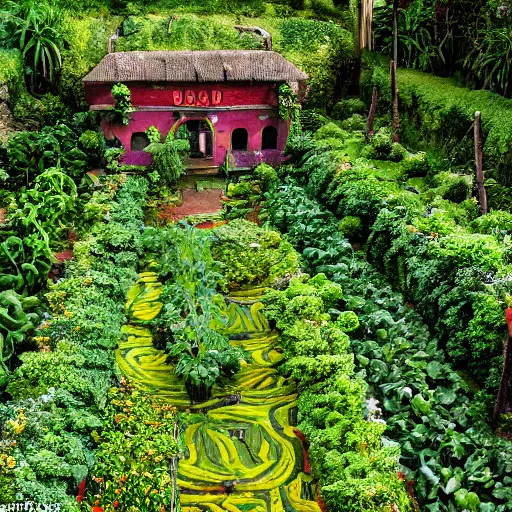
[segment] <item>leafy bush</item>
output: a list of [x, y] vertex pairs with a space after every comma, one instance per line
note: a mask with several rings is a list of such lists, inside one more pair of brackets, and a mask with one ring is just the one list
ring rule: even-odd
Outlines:
[[388, 127], [383, 127], [378, 130], [372, 137], [370, 142], [371, 146], [375, 152], [375, 157], [378, 159], [387, 159], [389, 156], [393, 148], [393, 143], [392, 138], [391, 131]]
[[[433, 324], [436, 333], [462, 334], [449, 350], [470, 340], [482, 367], [483, 351], [492, 359], [491, 347], [499, 346], [504, 333], [498, 324], [504, 324], [503, 311], [482, 280], [486, 271], [475, 266], [482, 250], [487, 268], [497, 265], [504, 252], [491, 238], [469, 237], [457, 249], [454, 235], [447, 244], [434, 238], [429, 239], [410, 229], [408, 212], [401, 205], [393, 211], [383, 210], [378, 217], [368, 244], [368, 253], [406, 293], [415, 289], [413, 310], [399, 293], [394, 293], [386, 280], [367, 263], [340, 251], [337, 241], [318, 237], [318, 245], [323, 249], [309, 248], [302, 252], [311, 269], [321, 269], [343, 287], [346, 307], [355, 312], [361, 326], [350, 341], [358, 376], [363, 376], [382, 404], [382, 410], [374, 398], [367, 401], [367, 409], [375, 411], [386, 424], [386, 437], [400, 444], [401, 477], [415, 482], [414, 493], [420, 506], [442, 511], [465, 507], [504, 511], [511, 504], [508, 490], [512, 469], [507, 461], [509, 449], [505, 440], [496, 437], [483, 420], [482, 407], [461, 378], [445, 361], [436, 339], [430, 337], [429, 329], [419, 316], [418, 311]], [[341, 414], [330, 414], [332, 405], [340, 403], [340, 394], [320, 393], [329, 385], [324, 381], [302, 392], [299, 398], [300, 427], [311, 441], [309, 452], [314, 470], [321, 482], [326, 479], [322, 489], [324, 499], [337, 510], [344, 510], [344, 503], [353, 508], [358, 498], [379, 500], [379, 494], [366, 492], [366, 480], [352, 479], [350, 488], [341, 480], [334, 484], [340, 469], [346, 474], [357, 476], [356, 467], [347, 464], [359, 460], [365, 476], [373, 473], [367, 461], [335, 454], [331, 450], [341, 451], [335, 441], [345, 439], [348, 399], [342, 402]], [[379, 469], [393, 464], [392, 451], [378, 455]], [[467, 311], [468, 300], [475, 301], [474, 321], [465, 333], [463, 325], [472, 317]], [[301, 240], [295, 233], [308, 229], [298, 218], [295, 226], [291, 219], [283, 227], [293, 226], [294, 239]], [[373, 446], [382, 425], [376, 421], [374, 435], [365, 441], [365, 446]], [[312, 377], [303, 358], [296, 362], [309, 381]], [[337, 377], [336, 383], [345, 391], [350, 383]], [[388, 489], [400, 490], [400, 485], [389, 478]], [[404, 499], [401, 509], [409, 506], [407, 498], [400, 494], [394, 500]], [[453, 276], [460, 256], [462, 268]], [[501, 369], [501, 365], [490, 362], [490, 367]], [[478, 299], [474, 296], [475, 286], [479, 289]], [[379, 475], [374, 474], [371, 481], [379, 481]], [[366, 502], [362, 507], [371, 510], [372, 506]], [[352, 386], [352, 401], [357, 394]], [[356, 488], [360, 494], [351, 493]]]
[[506, 211], [492, 210], [487, 214], [479, 217], [472, 222], [471, 225], [472, 230], [477, 233], [488, 234], [503, 235], [512, 233], [512, 213]]
[[271, 191], [275, 189], [279, 183], [279, 181], [276, 170], [269, 165], [263, 163], [256, 167], [254, 171], [254, 174], [257, 179], [261, 181], [262, 185], [262, 190], [266, 192]]
[[323, 140], [332, 138], [337, 139], [341, 139], [342, 142], [347, 136], [346, 132], [345, 132], [338, 126], [334, 123], [331, 122], [318, 129], [315, 133], [313, 137], [316, 140]]
[[350, 61], [355, 55], [354, 39], [351, 32], [334, 23], [296, 18], [287, 18], [279, 22], [278, 27], [280, 37], [276, 38], [275, 49], [308, 74], [310, 89], [305, 106], [307, 108], [329, 109], [337, 99], [337, 71], [341, 62]]
[[212, 253], [214, 258], [222, 264], [224, 276], [234, 286], [249, 286], [269, 284], [277, 277], [290, 273], [295, 273], [298, 267], [298, 261], [296, 253], [292, 251], [289, 242], [283, 240], [277, 232], [261, 228], [254, 224], [244, 220], [238, 219], [216, 229], [212, 234]]
[[116, 30], [122, 21], [122, 17], [112, 16], [95, 17], [66, 14], [63, 18], [63, 35], [69, 46], [62, 50], [63, 60], [58, 87], [59, 94], [66, 104], [76, 109], [86, 110], [88, 106], [85, 100], [85, 94], [83, 78], [106, 54], [108, 50], [108, 39]]
[[447, 172], [441, 172], [434, 176], [431, 181], [436, 188], [432, 189], [431, 193], [441, 196], [444, 199], [457, 203], [461, 203], [469, 198], [472, 190], [472, 177], [467, 175], [463, 176]]
[[[11, 425], [17, 434], [14, 472], [9, 476], [10, 487], [20, 500], [35, 501], [45, 503], [60, 502], [62, 510], [75, 511], [79, 508], [76, 499], [76, 486], [90, 471], [94, 462], [94, 441], [102, 426], [102, 411], [107, 403], [108, 391], [117, 381], [114, 371], [114, 351], [121, 335], [120, 330], [125, 321], [124, 306], [127, 289], [131, 287], [138, 277], [134, 269], [116, 265], [116, 254], [104, 252], [105, 240], [101, 237], [110, 235], [97, 224], [85, 240], [76, 243], [75, 260], [67, 264], [65, 278], [49, 287], [47, 320], [39, 325], [33, 340], [39, 350], [20, 354], [20, 366], [14, 371], [7, 388], [12, 400], [0, 408], [2, 418], [1, 433], [2, 439], [12, 439]], [[106, 224], [105, 211], [110, 211], [109, 224], [124, 223], [131, 228], [134, 237], [140, 234], [139, 226], [143, 215], [142, 209], [148, 184], [143, 178], [128, 178], [118, 192], [120, 179], [116, 177], [109, 182], [108, 192], [101, 192], [103, 211], [100, 224]], [[126, 440], [118, 429], [118, 441], [126, 454]], [[128, 248], [138, 261], [137, 243], [131, 243]], [[110, 416], [108, 435], [113, 434], [116, 419]], [[117, 191], [117, 203], [109, 204]], [[9, 494], [2, 493], [0, 500], [9, 499]], [[166, 441], [166, 445], [171, 451], [175, 445]], [[99, 201], [98, 193], [91, 201]], [[2, 470], [0, 485], [4, 483]], [[139, 428], [146, 424], [139, 422]]]
[[71, 118], [71, 109], [66, 105], [56, 96], [49, 93], [44, 95], [39, 99], [27, 93], [21, 95], [14, 104], [13, 113], [15, 118], [26, 126], [32, 126], [36, 127], [45, 126], [52, 126], [62, 123], [68, 123]]
[[332, 110], [331, 114], [334, 119], [343, 120], [349, 118], [355, 114], [363, 114], [366, 109], [365, 103], [361, 99], [357, 98], [351, 98], [342, 100], [335, 104]]
[[406, 157], [408, 153], [407, 151], [401, 144], [397, 143], [393, 143], [392, 146], [389, 156], [389, 160], [390, 160], [394, 162], [400, 162]]
[[87, 165], [87, 155], [78, 148], [78, 137], [74, 131], [66, 125], [60, 124], [54, 127], [46, 126], [39, 131], [18, 132], [11, 137], [7, 144], [7, 155], [9, 163], [7, 171], [10, 177], [7, 183], [12, 186], [31, 185], [39, 174], [50, 168], [59, 168], [73, 178], [78, 178]]
[[[95, 434], [99, 445], [95, 454], [96, 460], [92, 472], [91, 489], [86, 497], [89, 504], [108, 508], [136, 506], [140, 508], [170, 506], [173, 498], [172, 483], [168, 467], [180, 449], [174, 436], [176, 417], [176, 410], [166, 402], [132, 389], [128, 383], [123, 379], [121, 387], [112, 389], [109, 394], [109, 402], [103, 414], [104, 423], [100, 434]], [[148, 493], [148, 487], [157, 492]]]
[[40, 91], [54, 85], [62, 63], [61, 49], [62, 44], [61, 13], [47, 3], [41, 3], [29, 2], [20, 4], [13, 2], [7, 2], [7, 10], [1, 12], [0, 16], [3, 22], [2, 40], [7, 47], [19, 49], [22, 53], [25, 67], [25, 73], [32, 90]]
[[131, 103], [131, 93], [128, 87], [124, 84], [118, 83], [113, 86], [111, 92], [115, 103], [112, 109], [114, 116], [112, 120], [123, 125], [128, 125], [130, 117], [130, 113], [134, 111], [134, 109]]
[[185, 171], [184, 157], [190, 150], [190, 144], [187, 139], [175, 138], [174, 133], [170, 132], [163, 143], [158, 142], [159, 136], [153, 131], [152, 135], [153, 141], [144, 150], [153, 155], [152, 167], [158, 174], [163, 184], [169, 186], [175, 184], [179, 178]]
[[366, 121], [364, 117], [359, 114], [353, 114], [353, 115], [343, 120], [340, 124], [341, 128], [350, 132], [355, 131], [363, 131], [366, 127]]
[[[273, 320], [282, 332], [281, 338], [287, 359], [281, 371], [297, 380], [300, 391], [298, 402], [299, 428], [308, 440], [313, 473], [320, 483], [322, 496], [334, 510], [347, 511], [379, 510], [392, 504], [400, 504], [401, 510], [410, 510], [410, 504], [405, 487], [397, 476], [399, 451], [397, 446], [384, 446], [381, 438], [386, 428], [383, 423], [364, 419], [361, 413], [365, 393], [363, 381], [353, 373], [353, 359], [349, 351], [349, 338], [339, 327], [338, 322], [330, 323], [327, 307], [337, 306], [341, 298], [341, 288], [328, 280], [324, 274], [318, 274], [311, 279], [307, 276], [290, 280], [288, 288], [282, 291], [267, 291], [263, 298], [265, 315], [269, 320]], [[356, 314], [350, 312], [343, 313], [349, 313], [341, 324], [353, 327], [358, 323]], [[380, 493], [369, 490], [379, 481]]]
[[255, 38], [249, 33], [240, 33], [222, 18], [212, 17], [200, 17], [194, 14], [183, 14], [172, 21], [171, 30], [168, 30], [169, 18], [165, 16], [129, 16], [123, 23], [124, 37], [120, 38], [116, 45], [117, 51], [130, 51], [135, 50], [139, 51], [172, 50], [204, 50], [255, 49], [262, 48], [262, 42]]
[[[473, 155], [473, 141], [471, 129], [475, 111], [481, 111], [484, 146], [483, 151], [488, 172], [486, 177], [496, 179], [500, 185], [509, 187], [512, 183], [510, 150], [512, 104], [510, 99], [501, 98], [490, 92], [482, 91], [472, 91], [457, 85], [455, 81], [412, 70], [398, 69], [398, 87], [400, 91], [400, 100], [402, 120], [402, 137], [407, 143], [416, 144], [419, 138], [425, 145], [442, 151], [455, 164], [468, 165], [468, 155]], [[385, 77], [389, 88], [389, 76], [387, 64], [371, 62], [372, 68], [362, 73], [363, 96], [369, 101], [374, 81], [369, 80], [369, 75]], [[382, 99], [382, 95], [379, 99], [379, 105]], [[498, 208], [497, 202], [493, 207]]]
[[319, 109], [301, 109], [299, 116], [300, 123], [304, 131], [313, 132], [317, 131], [321, 127], [328, 123], [329, 121], [325, 116], [325, 112], [323, 112]]
[[414, 177], [425, 177], [430, 169], [430, 164], [427, 157], [426, 153], [418, 153], [416, 154], [410, 155], [405, 158], [401, 161], [401, 169], [405, 176], [409, 178]]
[[346, 237], [350, 239], [358, 236], [361, 231], [362, 227], [361, 218], [354, 216], [346, 216], [339, 222], [338, 227], [339, 231]]

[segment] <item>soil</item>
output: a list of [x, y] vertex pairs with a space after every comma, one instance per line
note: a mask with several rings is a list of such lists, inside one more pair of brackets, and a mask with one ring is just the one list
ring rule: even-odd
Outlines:
[[158, 215], [159, 219], [170, 221], [177, 221], [186, 217], [194, 215], [216, 213], [222, 211], [222, 205], [221, 198], [223, 194], [223, 190], [213, 189], [200, 190], [188, 189], [182, 190], [183, 200], [181, 206], [169, 206], [161, 210]]

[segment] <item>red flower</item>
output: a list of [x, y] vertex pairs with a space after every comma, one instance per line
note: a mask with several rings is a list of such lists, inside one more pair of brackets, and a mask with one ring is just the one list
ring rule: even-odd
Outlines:
[[119, 505], [119, 501], [117, 500], [115, 500], [113, 504], [113, 505], [116, 509]]

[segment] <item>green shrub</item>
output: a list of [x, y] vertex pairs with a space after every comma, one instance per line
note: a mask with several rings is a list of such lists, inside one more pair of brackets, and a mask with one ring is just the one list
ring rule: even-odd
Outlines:
[[285, 241], [277, 232], [264, 229], [259, 227], [255, 224], [241, 219], [237, 219], [215, 230], [212, 234], [212, 253], [214, 258], [222, 264], [225, 277], [234, 286], [262, 285], [266, 283], [272, 283], [274, 279], [288, 273], [295, 273], [298, 267], [298, 259], [289, 242]]
[[241, 33], [223, 19], [219, 19], [215, 17], [202, 17], [192, 14], [183, 14], [171, 22], [171, 30], [168, 30], [169, 20], [168, 16], [130, 16], [122, 23], [125, 31], [125, 37], [120, 38], [116, 45], [116, 51], [139, 51], [176, 50], [257, 49], [262, 47], [261, 41], [259, 41], [249, 33]]
[[79, 141], [84, 150], [92, 151], [99, 150], [103, 143], [104, 139], [102, 134], [96, 131], [91, 130], [87, 130], [80, 136]]
[[344, 141], [347, 136], [346, 132], [334, 123], [330, 122], [317, 130], [314, 135], [314, 140], [337, 139]]
[[365, 145], [364, 145], [360, 152], [360, 156], [365, 159], [370, 160], [376, 159], [377, 155], [375, 149], [369, 144]]
[[406, 157], [408, 153], [407, 151], [401, 144], [397, 143], [393, 143], [391, 151], [389, 155], [389, 160], [393, 161], [394, 162], [400, 162]]
[[68, 48], [62, 50], [63, 61], [58, 88], [59, 94], [66, 104], [76, 108], [88, 109], [85, 97], [84, 85], [82, 79], [106, 54], [108, 50], [108, 39], [114, 33], [123, 19], [117, 16], [85, 17], [72, 15], [68, 11], [63, 20], [64, 37], [68, 44]]
[[350, 239], [357, 237], [360, 233], [362, 229], [362, 223], [360, 218], [355, 216], [346, 216], [339, 222], [338, 227], [339, 231], [346, 237]]
[[261, 181], [263, 191], [271, 191], [275, 189], [278, 185], [279, 181], [276, 170], [268, 164], [262, 163], [254, 169], [254, 174], [257, 179]]
[[391, 130], [387, 127], [383, 127], [378, 130], [372, 137], [370, 143], [371, 147], [374, 149], [375, 153], [377, 159], [387, 159], [392, 151], [393, 145]]
[[409, 178], [414, 177], [425, 177], [430, 169], [430, 163], [426, 154], [427, 153], [419, 153], [408, 156], [401, 161], [401, 169], [405, 176]]
[[440, 172], [433, 177], [431, 181], [436, 188], [429, 191], [429, 193], [441, 196], [442, 198], [459, 204], [469, 198], [472, 188], [472, 177], [468, 175], [463, 176], [447, 172]]
[[357, 98], [351, 98], [342, 100], [335, 104], [332, 110], [331, 115], [334, 119], [344, 120], [350, 117], [354, 114], [358, 114], [360, 115], [364, 113], [366, 108], [365, 103], [361, 99]]
[[0, 85], [7, 85], [8, 87], [11, 102], [15, 102], [22, 93], [26, 91], [24, 76], [24, 71], [22, 57], [20, 51], [15, 49], [8, 49], [2, 48], [0, 51]]
[[334, 325], [346, 333], [351, 332], [359, 328], [359, 321], [357, 315], [352, 311], [343, 311], [338, 317]]
[[330, 121], [324, 116], [325, 112], [320, 111], [320, 109], [302, 109], [299, 114], [300, 123], [304, 131], [315, 132], [321, 127], [328, 123]]
[[274, 49], [279, 52], [309, 75], [310, 90], [305, 103], [306, 108], [316, 108], [329, 111], [336, 100], [339, 86], [338, 71], [341, 62], [349, 61], [355, 57], [355, 46], [352, 32], [343, 28], [339, 24], [309, 19], [287, 18], [278, 24], [279, 36], [275, 40]]
[[506, 211], [492, 210], [488, 214], [480, 216], [471, 223], [472, 230], [477, 233], [502, 235], [507, 234], [512, 234], [512, 213]]
[[[512, 100], [498, 96], [492, 92], [472, 90], [459, 86], [454, 80], [442, 78], [410, 69], [399, 69], [397, 74], [402, 114], [402, 137], [408, 144], [416, 144], [419, 139], [425, 145], [442, 151], [455, 164], [466, 165], [468, 158], [473, 152], [472, 126], [475, 111], [480, 111], [482, 116], [482, 127], [484, 144], [483, 151], [487, 170], [487, 178], [496, 179], [500, 185], [508, 187], [512, 185], [512, 114]], [[368, 102], [374, 82], [370, 77], [381, 77], [386, 80], [389, 90], [389, 69], [387, 63], [372, 61], [370, 65], [377, 66], [363, 71], [361, 85], [364, 98]], [[382, 95], [379, 99], [379, 110], [383, 99]], [[498, 208], [497, 202], [493, 207]]]
[[500, 210], [504, 210], [512, 213], [512, 200], [510, 199], [512, 196], [512, 187], [506, 187], [499, 184], [495, 183], [490, 186], [486, 187], [487, 194], [488, 204], [491, 209]]
[[350, 131], [348, 132], [355, 131], [363, 131], [366, 127], [366, 119], [362, 115], [358, 114], [354, 114], [349, 117], [342, 121], [341, 120], [340, 126], [345, 130]]
[[37, 98], [27, 93], [20, 96], [14, 105], [13, 112], [15, 118], [26, 126], [42, 127], [43, 126], [53, 126], [59, 123], [69, 123], [72, 116], [71, 109], [62, 102], [60, 98], [49, 93], [39, 98]]
[[378, 58], [375, 54], [365, 53], [362, 60], [362, 66], [360, 78], [361, 98], [368, 109], [370, 105], [374, 86], [377, 88], [378, 96], [377, 113], [382, 114], [387, 113], [390, 109], [392, 100], [389, 70], [389, 65], [387, 60]]

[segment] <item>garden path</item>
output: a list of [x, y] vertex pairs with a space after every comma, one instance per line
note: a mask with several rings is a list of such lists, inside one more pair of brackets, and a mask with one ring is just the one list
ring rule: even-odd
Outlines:
[[182, 512], [220, 511], [241, 512], [319, 512], [320, 508], [314, 499], [317, 490], [311, 476], [303, 472], [305, 464], [302, 446], [292, 426], [296, 403], [295, 384], [277, 373], [276, 366], [284, 358], [278, 346], [278, 336], [272, 332], [261, 312], [263, 305], [258, 299], [258, 290], [253, 290], [249, 297], [235, 293], [226, 299], [225, 321], [216, 325], [216, 329], [230, 337], [232, 343], [243, 347], [247, 352], [246, 362], [233, 380], [214, 387], [211, 401], [200, 404], [191, 404], [182, 381], [176, 377], [165, 353], [154, 348], [151, 331], [140, 325], [141, 320], [155, 318], [163, 306], [158, 300], [162, 286], [155, 273], [144, 273], [128, 295], [127, 310], [131, 323], [123, 328], [124, 335], [117, 352], [117, 362], [122, 372], [138, 387], [167, 399], [174, 405], [186, 412], [184, 430], [185, 449], [183, 457], [178, 466], [178, 481]]

